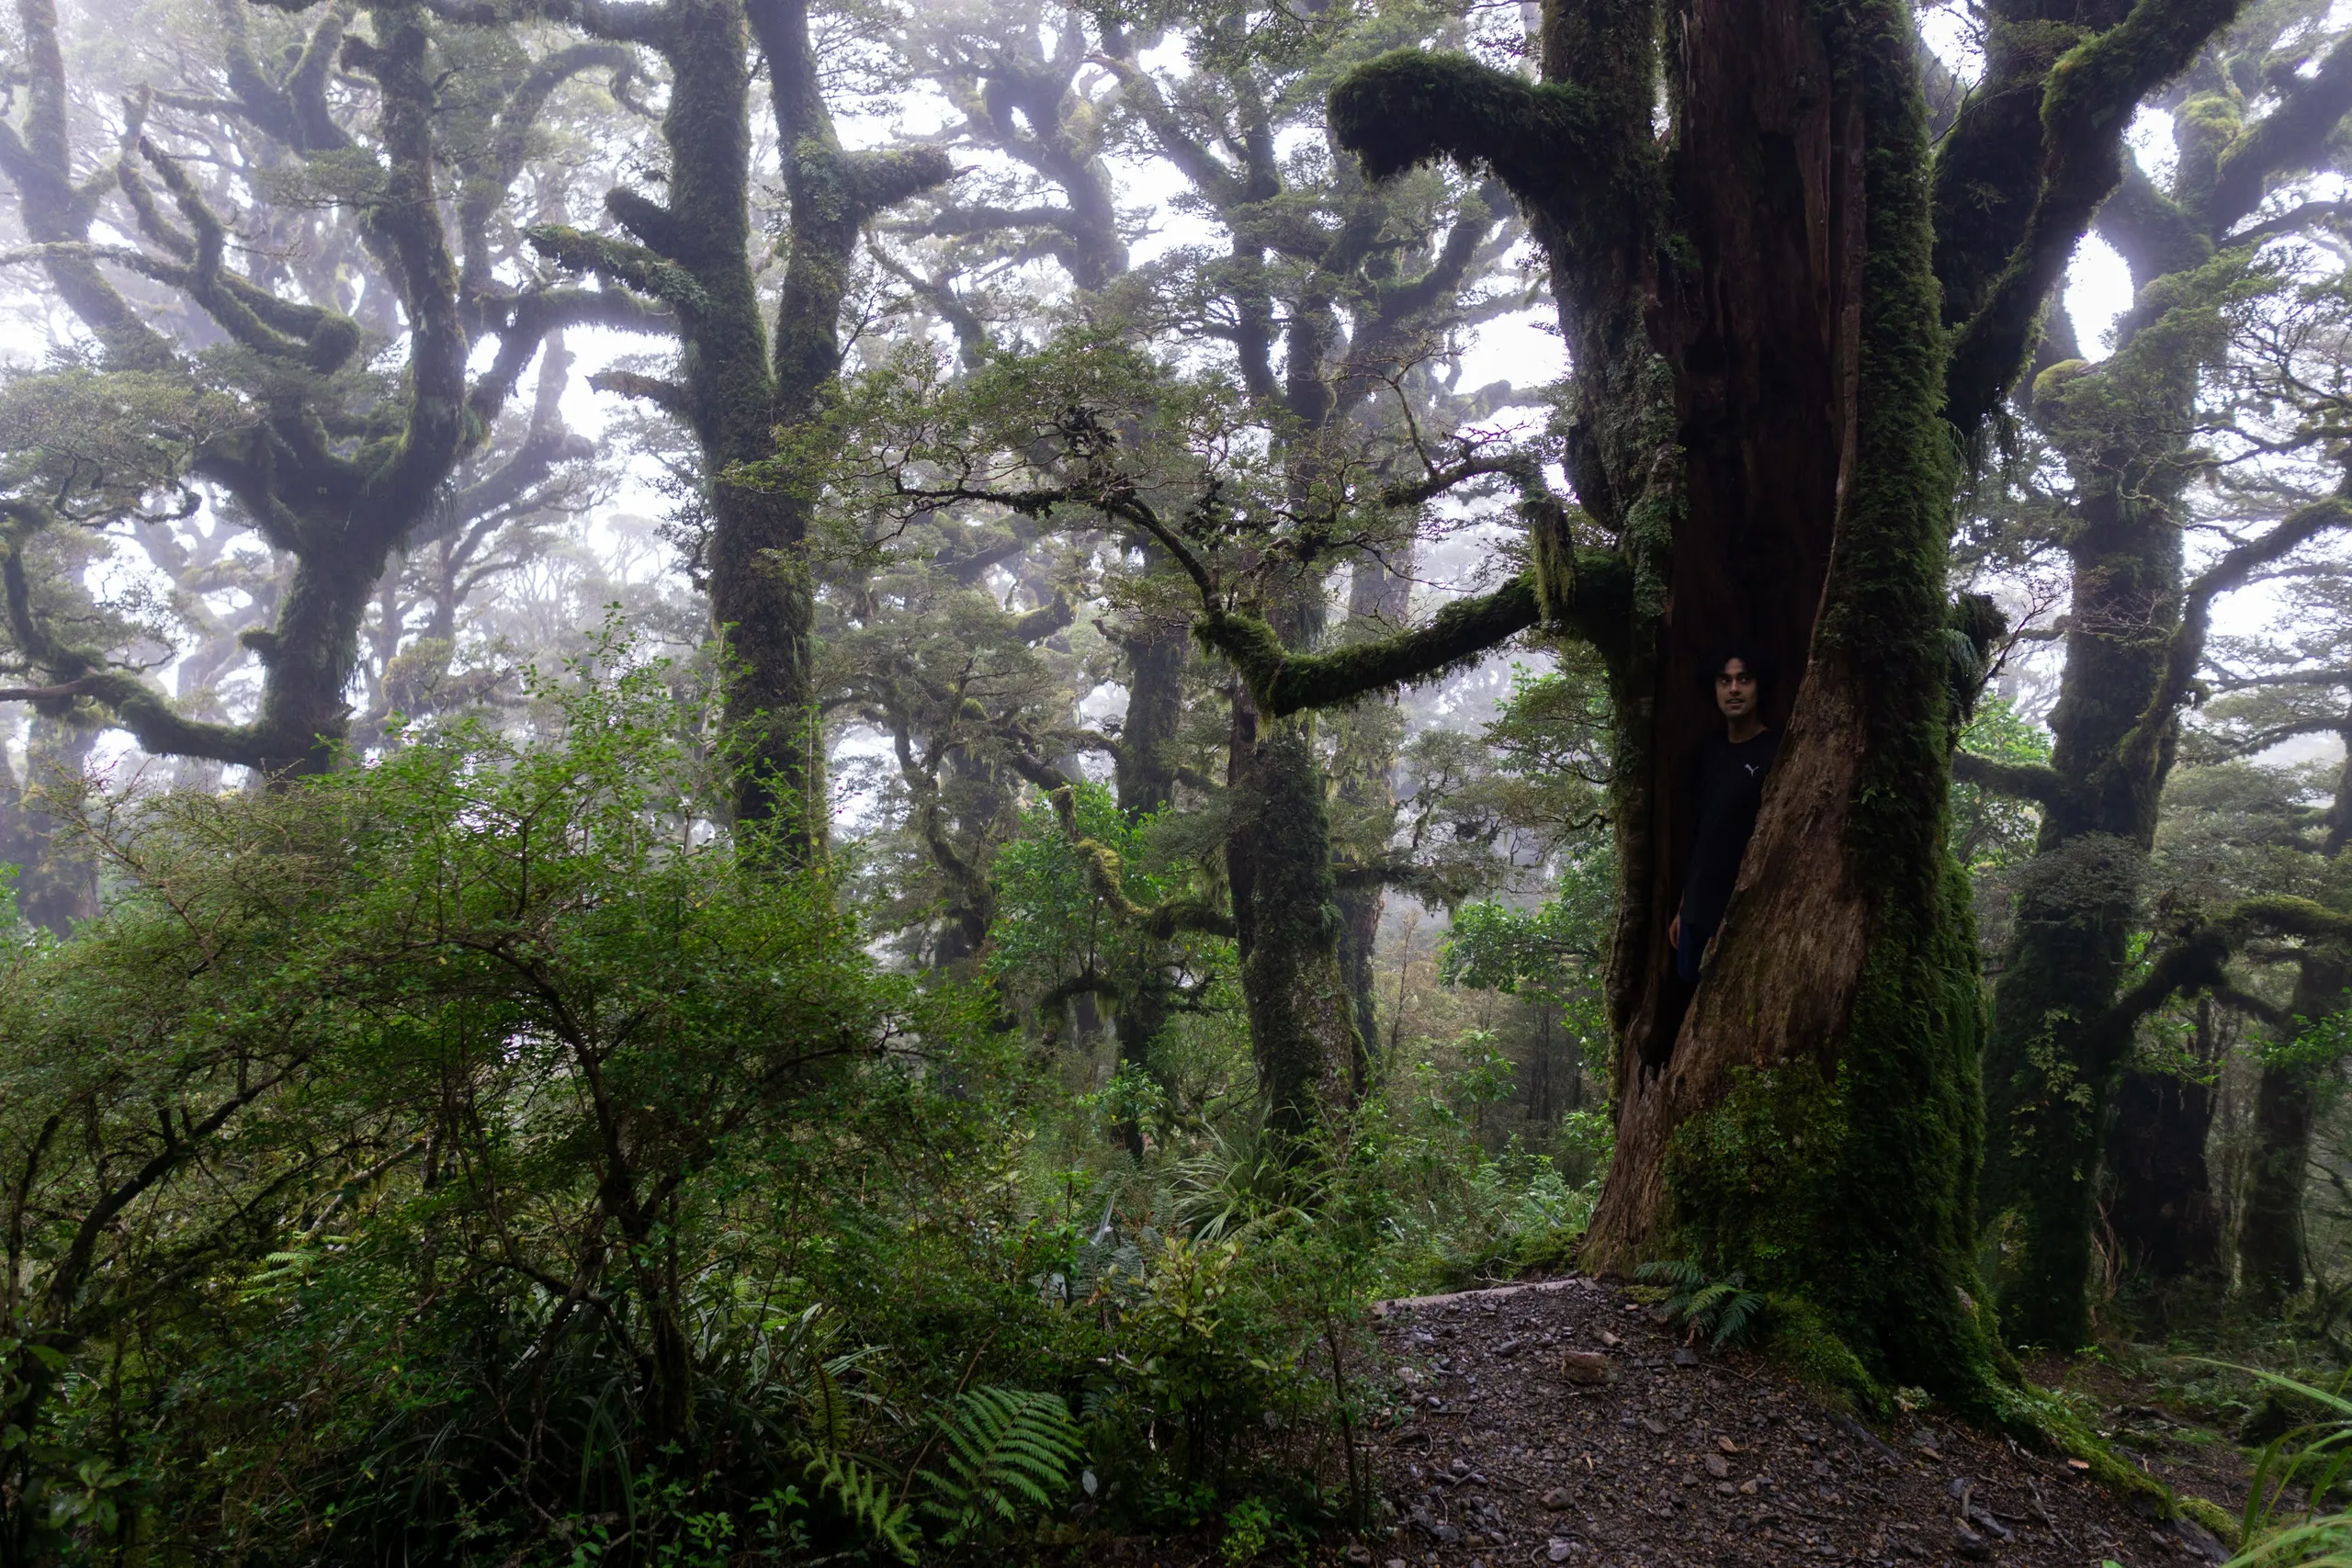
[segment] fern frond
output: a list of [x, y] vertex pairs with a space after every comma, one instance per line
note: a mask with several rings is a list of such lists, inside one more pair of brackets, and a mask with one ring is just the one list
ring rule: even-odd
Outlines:
[[1736, 1287], [1726, 1282], [1716, 1282], [1705, 1286], [1691, 1296], [1686, 1308], [1687, 1315], [1696, 1317], [1711, 1313], [1736, 1293]]
[[1637, 1280], [1664, 1284], [1679, 1292], [1687, 1293], [1708, 1283], [1704, 1271], [1694, 1262], [1678, 1259], [1656, 1261], [1640, 1265], [1635, 1271]]
[[849, 1405], [833, 1368], [822, 1360], [812, 1364], [806, 1400], [808, 1422], [815, 1438], [815, 1448], [840, 1451], [849, 1447]]
[[872, 1467], [833, 1449], [803, 1443], [795, 1448], [805, 1460], [804, 1477], [816, 1483], [820, 1495], [831, 1495], [845, 1515], [903, 1562], [912, 1564], [918, 1562], [917, 1546], [919, 1533], [907, 1505], [895, 1501], [889, 1483]]
[[918, 1472], [930, 1492], [922, 1504], [922, 1511], [947, 1525], [941, 1544], [958, 1545], [991, 1524], [1016, 1524], [1023, 1508], [1043, 1512], [1065, 1488], [1083, 1448], [1064, 1401], [1053, 1393], [986, 1387], [966, 1392], [941, 1421], [942, 1469]]
[[1766, 1303], [1764, 1296], [1756, 1292], [1741, 1291], [1735, 1293], [1726, 1303], [1717, 1319], [1713, 1338], [1713, 1344], [1720, 1348], [1743, 1338], [1760, 1320]]

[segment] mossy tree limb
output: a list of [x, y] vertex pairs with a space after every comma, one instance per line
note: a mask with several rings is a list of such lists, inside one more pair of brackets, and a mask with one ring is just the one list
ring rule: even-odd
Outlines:
[[1622, 558], [1612, 550], [1579, 550], [1574, 595], [1546, 615], [1547, 599], [1534, 571], [1523, 573], [1493, 592], [1449, 602], [1424, 626], [1319, 655], [1291, 653], [1265, 622], [1239, 613], [1212, 611], [1198, 623], [1200, 638], [1232, 660], [1247, 681], [1261, 709], [1271, 717], [1340, 705], [1365, 695], [1441, 677], [1521, 633], [1546, 624], [1611, 652], [1621, 649], [1631, 591]]
[[1964, 431], [1993, 411], [2020, 371], [2044, 304], [2097, 210], [2122, 179], [2125, 130], [2140, 99], [2186, 69], [2204, 44], [2234, 18], [2244, 0], [2139, 0], [2120, 21], [2086, 37], [2059, 58], [2044, 76], [2040, 106], [2039, 189], [2007, 263], [1988, 288], [1984, 303], [1957, 333], [1947, 374], [1945, 412]]

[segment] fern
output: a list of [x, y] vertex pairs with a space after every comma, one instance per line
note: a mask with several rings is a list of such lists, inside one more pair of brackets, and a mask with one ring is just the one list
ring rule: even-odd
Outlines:
[[833, 1366], [820, 1360], [811, 1365], [808, 1386], [803, 1403], [804, 1415], [816, 1436], [817, 1447], [839, 1450], [850, 1446], [848, 1400], [841, 1387]]
[[940, 1542], [951, 1548], [985, 1530], [1016, 1522], [1024, 1505], [1040, 1512], [1050, 1507], [1067, 1485], [1082, 1447], [1064, 1400], [1056, 1394], [988, 1387], [964, 1393], [940, 1424], [944, 1454], [940, 1470], [917, 1472], [931, 1491], [921, 1507], [947, 1527]]
[[918, 1533], [907, 1505], [895, 1501], [888, 1481], [873, 1468], [834, 1449], [801, 1443], [795, 1447], [805, 1461], [803, 1476], [816, 1483], [820, 1495], [831, 1495], [842, 1513], [907, 1564], [916, 1563]]
[[1744, 1340], [1762, 1325], [1767, 1298], [1748, 1287], [1743, 1273], [1735, 1270], [1719, 1280], [1710, 1280], [1698, 1265], [1684, 1259], [1643, 1264], [1635, 1272], [1638, 1279], [1666, 1285], [1670, 1292], [1663, 1307], [1672, 1318], [1686, 1325], [1690, 1339], [1707, 1336], [1717, 1348]]

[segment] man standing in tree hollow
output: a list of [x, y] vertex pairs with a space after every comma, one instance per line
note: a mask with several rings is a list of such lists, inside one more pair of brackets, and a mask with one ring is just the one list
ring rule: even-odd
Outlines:
[[1770, 665], [1754, 649], [1742, 642], [1720, 651], [1705, 664], [1714, 702], [1725, 723], [1723, 733], [1710, 738], [1696, 759], [1694, 776], [1698, 827], [1679, 909], [1668, 929], [1669, 942], [1676, 948], [1678, 976], [1688, 985], [1700, 979], [1702, 960], [1728, 905], [1744, 852], [1758, 818], [1764, 780], [1776, 752], [1778, 735], [1761, 721], [1760, 708]]

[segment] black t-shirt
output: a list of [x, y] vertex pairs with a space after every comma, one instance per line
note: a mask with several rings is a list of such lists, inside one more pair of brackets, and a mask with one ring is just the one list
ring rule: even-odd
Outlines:
[[1683, 942], [1704, 942], [1712, 936], [1725, 911], [1747, 842], [1755, 828], [1765, 777], [1776, 754], [1778, 731], [1770, 728], [1736, 745], [1718, 731], [1701, 750], [1695, 767], [1698, 827], [1680, 909]]

